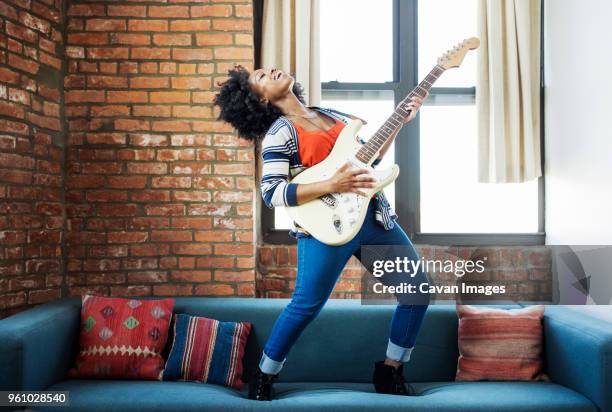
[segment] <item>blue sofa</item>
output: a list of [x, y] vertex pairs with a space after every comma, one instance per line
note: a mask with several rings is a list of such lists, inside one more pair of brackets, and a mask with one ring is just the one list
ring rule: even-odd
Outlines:
[[[520, 382], [454, 382], [457, 362], [457, 317], [453, 305], [432, 306], [428, 311], [411, 361], [405, 366], [405, 375], [421, 396], [410, 397], [376, 394], [370, 381], [374, 362], [383, 358], [393, 306], [364, 306], [354, 300], [330, 300], [316, 320], [310, 325], [292, 351], [276, 385], [277, 399], [271, 402], [248, 401], [245, 394], [226, 387], [188, 382], [131, 381], [125, 380], [71, 380], [64, 377], [76, 354], [80, 316], [80, 298], [70, 298], [44, 304], [0, 321], [0, 390], [70, 390], [70, 406], [60, 410], [96, 412], [129, 411], [237, 411], [260, 410], [297, 411], [329, 410], [338, 411], [561, 411], [574, 412], [601, 411], [612, 412], [612, 325], [602, 320], [585, 316], [564, 307], [547, 307], [545, 318], [545, 363], [551, 382], [542, 383]], [[225, 320], [245, 320], [254, 324], [245, 355], [245, 376], [250, 376], [275, 319], [288, 301], [283, 299], [217, 298], [176, 297], [175, 311]], [[35, 410], [59, 411], [49, 406]]]

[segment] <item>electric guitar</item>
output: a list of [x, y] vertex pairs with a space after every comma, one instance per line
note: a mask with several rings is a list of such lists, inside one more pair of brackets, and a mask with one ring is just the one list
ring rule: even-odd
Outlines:
[[396, 164], [385, 170], [372, 169], [371, 165], [378, 156], [381, 148], [393, 134], [397, 130], [401, 128], [411, 111], [407, 108], [411, 98], [416, 95], [424, 98], [433, 84], [445, 70], [460, 66], [467, 52], [477, 48], [480, 43], [479, 38], [473, 37], [465, 40], [446, 52], [437, 60], [437, 64], [429, 73], [397, 106], [395, 110], [374, 135], [364, 145], [360, 144], [357, 134], [362, 125], [361, 121], [357, 119], [351, 120], [342, 130], [330, 154], [321, 162], [301, 172], [290, 182], [300, 184], [315, 183], [330, 178], [344, 164], [348, 162], [354, 168], [367, 168], [376, 180], [375, 187], [360, 189], [366, 196], [350, 192], [340, 193], [330, 193], [300, 205], [284, 208], [292, 220], [318, 240], [329, 245], [341, 245], [350, 241], [358, 232], [363, 224], [369, 200], [374, 194], [393, 182], [399, 174], [399, 168]]

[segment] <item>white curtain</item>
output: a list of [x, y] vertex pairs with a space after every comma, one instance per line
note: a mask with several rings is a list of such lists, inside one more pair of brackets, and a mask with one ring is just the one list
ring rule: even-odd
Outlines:
[[319, 68], [319, 0], [264, 0], [261, 58], [263, 68], [277, 68], [295, 75], [296, 81], [300, 83], [304, 89], [304, 96], [308, 105], [319, 106], [321, 98], [321, 90]]
[[478, 72], [476, 90], [476, 101], [479, 119], [479, 181], [493, 183], [516, 182], [525, 182], [541, 176], [540, 141], [540, 0], [479, 0], [478, 22], [481, 44], [478, 55]]

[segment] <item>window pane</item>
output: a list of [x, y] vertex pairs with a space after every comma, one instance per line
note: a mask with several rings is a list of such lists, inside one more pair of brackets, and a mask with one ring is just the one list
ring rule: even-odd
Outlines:
[[[449, 49], [465, 39], [477, 35], [477, 5], [476, 0], [420, 0], [418, 4], [418, 41], [419, 79], [424, 77], [436, 63], [438, 58]], [[476, 78], [476, 52], [472, 51], [466, 55], [462, 65], [458, 68], [451, 69], [444, 73], [434, 87], [470, 87], [475, 86]]]
[[371, 0], [325, 0], [320, 2], [321, 22], [321, 81], [362, 82], [384, 82], [393, 80], [393, 45], [392, 0], [377, 0], [375, 5]]
[[532, 233], [538, 231], [538, 190], [537, 179], [524, 183], [502, 184], [477, 183], [477, 118], [475, 106], [426, 105], [421, 110], [420, 118], [421, 206], [421, 231], [427, 233]]
[[[394, 101], [394, 96], [392, 91], [356, 91], [336, 92], [324, 90], [321, 107], [331, 108], [360, 117], [367, 122], [360, 131], [359, 136], [366, 140], [372, 136], [393, 111], [395, 106]], [[282, 208], [275, 208], [275, 229], [285, 229], [291, 227], [291, 223], [288, 217]], [[394, 162], [394, 146], [392, 145], [377, 168], [383, 168], [390, 167]], [[395, 189], [394, 185], [389, 185], [384, 191], [391, 205], [395, 206]]]

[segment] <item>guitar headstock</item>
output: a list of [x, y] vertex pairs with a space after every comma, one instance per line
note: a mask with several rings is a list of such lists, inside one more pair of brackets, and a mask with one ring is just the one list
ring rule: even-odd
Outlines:
[[471, 37], [473, 38], [466, 39], [445, 53], [438, 59], [437, 63], [445, 69], [448, 69], [460, 66], [465, 56], [469, 50], [473, 50], [479, 47], [481, 41], [476, 37]]

